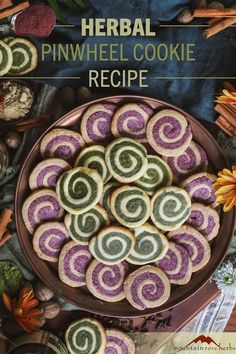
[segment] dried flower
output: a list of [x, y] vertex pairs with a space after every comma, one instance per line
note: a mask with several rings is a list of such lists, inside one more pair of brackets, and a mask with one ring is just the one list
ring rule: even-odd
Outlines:
[[227, 294], [234, 293], [235, 293], [236, 289], [236, 269], [234, 268], [232, 263], [228, 261], [228, 262], [223, 263], [223, 264], [216, 272], [213, 277], [213, 280], [215, 280], [217, 287], [223, 292]]
[[236, 104], [236, 92], [232, 91], [232, 92], [227, 91], [229, 90], [223, 89], [221, 94], [216, 98], [216, 102], [218, 103], [235, 104]]
[[216, 201], [220, 204], [224, 204], [224, 209], [223, 207], [224, 213], [228, 211], [235, 206], [236, 206], [236, 166], [233, 166], [231, 171], [228, 169], [224, 169], [218, 173], [218, 177], [216, 181], [213, 183], [213, 187], [216, 191], [215, 190], [215, 194], [217, 197]]
[[30, 333], [35, 330], [40, 329], [41, 325], [40, 317], [42, 316], [42, 311], [38, 308], [39, 302], [35, 297], [34, 299], [33, 291], [28, 288], [23, 288], [20, 292], [18, 302], [16, 299], [12, 299], [5, 293], [2, 294], [2, 300], [4, 305], [8, 311], [12, 313], [15, 318], [17, 322], [26, 332]]

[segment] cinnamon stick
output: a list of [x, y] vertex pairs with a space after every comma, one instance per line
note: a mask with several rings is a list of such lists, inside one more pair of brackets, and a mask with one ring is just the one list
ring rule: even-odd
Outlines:
[[198, 9], [194, 10], [193, 15], [193, 17], [198, 18], [203, 18], [220, 17], [229, 17], [236, 16], [236, 9], [234, 8], [216, 9], [211, 9], [207, 8], [209, 9]]
[[229, 18], [224, 18], [219, 21], [218, 21], [215, 23], [211, 24], [211, 26], [207, 29], [203, 31], [203, 35], [205, 38], [209, 38], [214, 35], [224, 30], [232, 25], [236, 23], [236, 15], [235, 17]]
[[225, 132], [230, 136], [232, 137], [236, 137], [236, 129], [231, 126], [223, 116], [219, 116], [215, 122], [217, 126]]
[[2, 11], [0, 11], [0, 20], [5, 18], [9, 16], [11, 16], [29, 7], [29, 5], [30, 5], [28, 1], [25, 1], [17, 5], [9, 7]]
[[236, 129], [236, 115], [229, 109], [228, 109], [227, 105], [218, 104], [215, 106], [215, 110], [222, 116]]
[[11, 0], [1, 0], [0, 6], [0, 10], [2, 10], [7, 8], [13, 5]]

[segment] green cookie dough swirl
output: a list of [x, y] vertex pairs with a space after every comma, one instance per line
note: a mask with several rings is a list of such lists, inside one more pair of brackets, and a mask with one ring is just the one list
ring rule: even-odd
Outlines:
[[147, 152], [145, 147], [141, 144], [129, 138], [120, 138], [115, 140], [107, 146], [105, 156], [106, 162], [109, 170], [111, 174], [114, 178], [120, 182], [125, 183], [133, 182], [140, 178], [143, 175], [147, 168], [148, 163], [147, 158]]
[[74, 215], [82, 214], [89, 210], [96, 205], [99, 201], [102, 195], [103, 187], [103, 183], [101, 178], [97, 171], [83, 167], [78, 167], [65, 172], [64, 172], [60, 178], [57, 183], [56, 189], [59, 201], [62, 207], [68, 212]]
[[112, 213], [118, 222], [123, 225], [131, 228], [140, 226], [146, 222], [150, 215], [150, 200], [146, 193], [138, 187], [125, 185], [116, 189], [112, 194], [111, 199], [111, 209]]
[[13, 57], [12, 52], [10, 48], [4, 41], [0, 40], [0, 76], [3, 76], [8, 73], [12, 65], [13, 59]]
[[111, 174], [108, 170], [105, 160], [105, 147], [100, 145], [94, 145], [83, 149], [83, 150], [79, 155], [76, 160], [75, 165], [75, 167], [82, 166], [92, 169], [96, 170], [100, 175], [102, 178], [104, 183], [105, 183], [111, 178]]
[[9, 42], [8, 44], [12, 52], [13, 56], [13, 62], [11, 68], [9, 72], [9, 75], [14, 76], [27, 74], [35, 69], [38, 63], [38, 54], [37, 49], [33, 43], [23, 38], [15, 38], [15, 39]]
[[83, 214], [77, 215], [67, 214], [65, 218], [65, 224], [71, 238], [76, 242], [80, 244], [88, 244], [89, 240], [91, 236], [95, 235], [100, 228], [104, 226], [109, 225], [109, 217], [106, 211], [102, 206], [96, 205], [96, 206]]
[[65, 340], [67, 347], [71, 354], [104, 354], [106, 343], [106, 337], [105, 330], [101, 324], [97, 321], [89, 318], [85, 318], [74, 322], [67, 328], [65, 335]]
[[112, 226], [102, 229], [98, 234], [98, 235], [90, 240], [89, 247], [90, 251], [94, 257], [94, 258], [103, 263], [108, 265], [117, 264], [123, 261], [129, 254], [133, 248], [135, 243], [135, 239], [133, 234], [127, 229], [123, 227], [117, 226]]
[[166, 238], [156, 227], [150, 224], [146, 223], [139, 227], [134, 229], [134, 234], [136, 238], [135, 246], [129, 255], [126, 260], [130, 263], [139, 265], [143, 265], [151, 263], [156, 261], [164, 257], [168, 249], [168, 242]]
[[153, 155], [148, 155], [148, 166], [146, 171], [140, 179], [135, 182], [135, 184], [145, 191], [148, 195], [152, 195], [156, 192], [158, 188], [166, 186], [171, 185], [173, 178], [173, 176], [170, 168], [167, 163], [160, 158], [160, 157]]
[[181, 226], [185, 222], [189, 216], [191, 211], [191, 200], [187, 192], [180, 188], [171, 186], [173, 187], [164, 187], [154, 194], [151, 200], [151, 218], [153, 222], [159, 229], [167, 231], [174, 230]]
[[101, 198], [100, 203], [106, 210], [108, 214], [111, 221], [114, 220], [114, 217], [111, 210], [110, 205], [110, 201], [112, 192], [120, 186], [121, 185], [117, 182], [110, 182], [105, 185], [103, 190], [103, 194]]

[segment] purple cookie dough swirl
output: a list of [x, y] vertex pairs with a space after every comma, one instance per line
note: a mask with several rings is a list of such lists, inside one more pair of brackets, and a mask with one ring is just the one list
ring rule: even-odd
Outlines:
[[133, 103], [129, 103], [124, 105], [116, 111], [113, 117], [112, 122], [112, 127], [111, 125], [112, 132], [115, 137], [120, 137], [124, 136], [132, 138], [140, 141], [141, 142], [147, 142], [146, 133], [146, 125], [148, 120], [153, 114], [153, 110], [148, 106], [144, 104]]
[[164, 258], [163, 258], [155, 263], [159, 268], [163, 270], [168, 277], [170, 281], [170, 283], [174, 284], [183, 285], [189, 282], [191, 278], [192, 272], [192, 263], [188, 253], [186, 249], [180, 245], [169, 241], [169, 248]]
[[131, 337], [125, 333], [120, 331], [116, 329], [107, 329], [106, 332], [106, 344], [105, 353], [103, 354], [135, 354], [135, 345]]
[[46, 221], [51, 220], [57, 220], [62, 217], [64, 212], [60, 205], [56, 194], [53, 190], [47, 189], [42, 189], [34, 192], [28, 196], [23, 205], [22, 212], [22, 216], [26, 227], [28, 231], [32, 234], [38, 225]]
[[186, 222], [186, 224], [190, 225], [196, 229], [209, 241], [216, 237], [218, 234], [220, 225], [219, 216], [216, 210], [210, 207], [202, 205], [203, 204], [197, 203], [193, 203], [191, 207], [191, 212], [189, 217]]
[[88, 246], [76, 244], [74, 241], [71, 241], [65, 245], [62, 250], [59, 257], [58, 270], [61, 281], [68, 285], [72, 287], [78, 287], [82, 286], [86, 284], [85, 278], [85, 274], [92, 257], [91, 253], [89, 251]]
[[126, 262], [122, 262], [115, 265], [106, 265], [94, 259], [91, 264], [90, 264], [86, 273], [86, 283], [89, 290], [94, 296], [105, 301], [109, 302], [113, 302], [120, 301], [125, 298], [124, 289], [123, 283], [124, 283], [126, 268], [127, 270], [127, 266]]
[[90, 144], [96, 142], [104, 143], [104, 141], [110, 140], [112, 136], [111, 129], [111, 122], [114, 111], [116, 107], [114, 104], [93, 104], [86, 110], [82, 117], [81, 122], [81, 133], [86, 143]]
[[185, 226], [185, 225], [174, 231], [168, 233], [167, 237], [169, 240], [179, 244], [184, 247], [187, 251], [191, 259], [192, 263], [192, 271], [195, 272], [199, 270], [205, 266], [208, 262], [210, 258], [211, 252], [210, 246], [205, 238], [196, 230], [189, 226]]
[[40, 144], [40, 152], [43, 158], [54, 157], [58, 157], [66, 160], [70, 160], [77, 156], [79, 152], [84, 146], [84, 141], [79, 133], [74, 131], [60, 128], [57, 128], [52, 130], [44, 136]]
[[64, 224], [59, 222], [49, 222], [43, 224], [39, 226], [34, 234], [33, 239], [33, 247], [39, 258], [43, 259], [50, 262], [57, 262], [58, 260], [61, 249], [69, 237], [67, 230]]
[[191, 142], [192, 136], [191, 128], [183, 114], [180, 113], [174, 110], [165, 109], [155, 114], [149, 121], [147, 125], [147, 135], [148, 141], [155, 151], [165, 156], [177, 156], [184, 152], [187, 148]]
[[172, 157], [162, 157], [167, 163], [171, 169], [174, 177], [175, 181], [177, 181], [182, 178], [201, 171], [205, 171], [207, 167], [208, 163], [207, 157], [205, 152], [200, 145], [192, 141], [187, 149], [183, 153], [178, 156]]
[[40, 189], [38, 188], [46, 187], [55, 189], [57, 181], [61, 174], [66, 170], [70, 169], [71, 167], [67, 162], [62, 159], [56, 158], [52, 158], [44, 160], [36, 165], [31, 174], [29, 180], [29, 185], [31, 190]]
[[144, 310], [147, 308], [152, 308], [157, 307], [161, 305], [167, 301], [170, 295], [170, 283], [168, 278], [163, 271], [155, 267], [151, 266], [145, 266], [138, 269], [129, 275], [126, 279], [124, 288], [126, 297], [130, 304], [136, 308], [140, 310]]
[[200, 173], [193, 175], [182, 182], [181, 186], [184, 188], [189, 195], [192, 201], [192, 202], [196, 202], [201, 203], [205, 205], [209, 205], [213, 207], [217, 206], [215, 191], [212, 186], [212, 183], [214, 183], [217, 177], [214, 175], [209, 173], [203, 172], [204, 173]]

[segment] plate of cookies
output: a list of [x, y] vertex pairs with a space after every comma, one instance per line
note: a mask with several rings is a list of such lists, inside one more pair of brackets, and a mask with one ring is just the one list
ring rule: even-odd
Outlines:
[[32, 148], [23, 165], [18, 180], [15, 203], [17, 230], [21, 244], [30, 263], [39, 277], [60, 296], [82, 309], [98, 314], [116, 317], [130, 317], [143, 316], [162, 311], [177, 305], [198, 291], [210, 278], [224, 258], [233, 233], [234, 223], [234, 212], [223, 213], [217, 202], [212, 184], [216, 179], [216, 173], [226, 167], [227, 163], [217, 143], [203, 125], [182, 110], [165, 102], [150, 98], [137, 96], [115, 96], [97, 100], [79, 107], [61, 118], [48, 129]]

